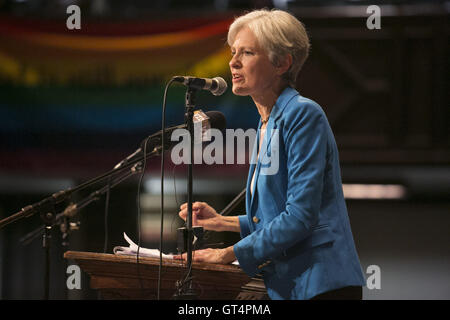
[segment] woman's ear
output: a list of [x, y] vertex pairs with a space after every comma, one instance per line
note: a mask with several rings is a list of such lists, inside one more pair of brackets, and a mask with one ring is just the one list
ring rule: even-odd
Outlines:
[[279, 63], [277, 68], [278, 68], [279, 75], [283, 75], [284, 74], [288, 71], [292, 64], [293, 59], [291, 54], [287, 54], [281, 59], [280, 59]]

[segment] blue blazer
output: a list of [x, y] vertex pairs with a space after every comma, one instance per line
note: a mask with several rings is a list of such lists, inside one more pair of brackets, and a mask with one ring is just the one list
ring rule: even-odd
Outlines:
[[[234, 245], [234, 252], [242, 269], [250, 276], [262, 274], [270, 299], [308, 299], [325, 292], [347, 286], [364, 286], [365, 282], [354, 243], [342, 190], [338, 152], [333, 134], [323, 110], [317, 103], [300, 95], [295, 89], [287, 87], [278, 98], [272, 110], [257, 163], [250, 166], [247, 184], [246, 203], [247, 214], [239, 218], [242, 239]], [[253, 163], [255, 163], [259, 142], [259, 136], [253, 148]], [[253, 190], [249, 190], [254, 171], [255, 173]]]

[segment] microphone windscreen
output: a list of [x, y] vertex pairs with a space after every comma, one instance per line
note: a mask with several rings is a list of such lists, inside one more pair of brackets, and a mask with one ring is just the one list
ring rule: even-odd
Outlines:
[[209, 111], [205, 113], [209, 118], [210, 126], [212, 128], [220, 129], [218, 130], [223, 131], [226, 127], [226, 119], [223, 113], [222, 113], [218, 111]]
[[218, 96], [222, 95], [227, 89], [227, 84], [225, 80], [223, 78], [219, 77], [215, 77], [213, 80], [217, 81], [217, 88], [211, 91], [213, 95]]

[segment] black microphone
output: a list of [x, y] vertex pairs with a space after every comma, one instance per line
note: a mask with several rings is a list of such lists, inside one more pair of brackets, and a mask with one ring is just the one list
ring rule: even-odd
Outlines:
[[[136, 151], [120, 162], [113, 169], [117, 169], [128, 163], [134, 158], [144, 151], [145, 143], [147, 143], [147, 152], [152, 152], [155, 148], [160, 147], [162, 148], [162, 129], [156, 133], [148, 137], [141, 142], [140, 147]], [[216, 111], [209, 111], [204, 114], [210, 119], [195, 121], [193, 122], [201, 122], [206, 121], [206, 126], [204, 126], [203, 132], [210, 128], [214, 128], [223, 131], [226, 127], [226, 119], [222, 112]], [[170, 138], [173, 132], [177, 129], [187, 129], [187, 124], [182, 124], [177, 126], [173, 126], [165, 129], [165, 145], [164, 149], [166, 150], [172, 147], [173, 144], [178, 143], [175, 141], [171, 141]]]
[[[223, 131], [226, 127], [226, 121], [225, 117], [222, 112], [216, 111], [209, 111], [204, 114], [200, 111], [198, 114], [199, 116], [197, 117], [197, 110], [194, 114], [194, 124], [200, 122], [205, 124], [203, 127], [202, 134], [209, 128], [214, 128]], [[175, 141], [169, 140], [173, 132], [178, 129], [187, 129], [187, 124], [180, 124], [182, 125], [173, 126], [165, 129], [166, 140], [165, 138], [166, 145], [165, 149], [169, 149]], [[162, 137], [162, 130], [161, 130], [147, 138], [142, 141], [140, 146], [143, 150], [145, 144], [147, 140], [153, 140], [152, 146], [155, 146], [155, 143], [158, 147], [161, 143]], [[208, 119], [204, 118], [205, 114]]]
[[224, 79], [220, 77], [216, 77], [212, 79], [206, 78], [199, 78], [188, 76], [174, 76], [174, 81], [183, 83], [184, 85], [194, 89], [205, 90], [210, 91], [213, 95], [218, 96], [222, 95], [227, 89], [227, 84]]

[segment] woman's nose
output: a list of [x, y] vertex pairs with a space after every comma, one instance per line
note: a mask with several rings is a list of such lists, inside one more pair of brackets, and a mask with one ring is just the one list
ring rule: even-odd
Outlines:
[[240, 61], [238, 60], [237, 55], [234, 55], [231, 59], [229, 63], [230, 68], [235, 68], [235, 69], [240, 67], [241, 65]]

